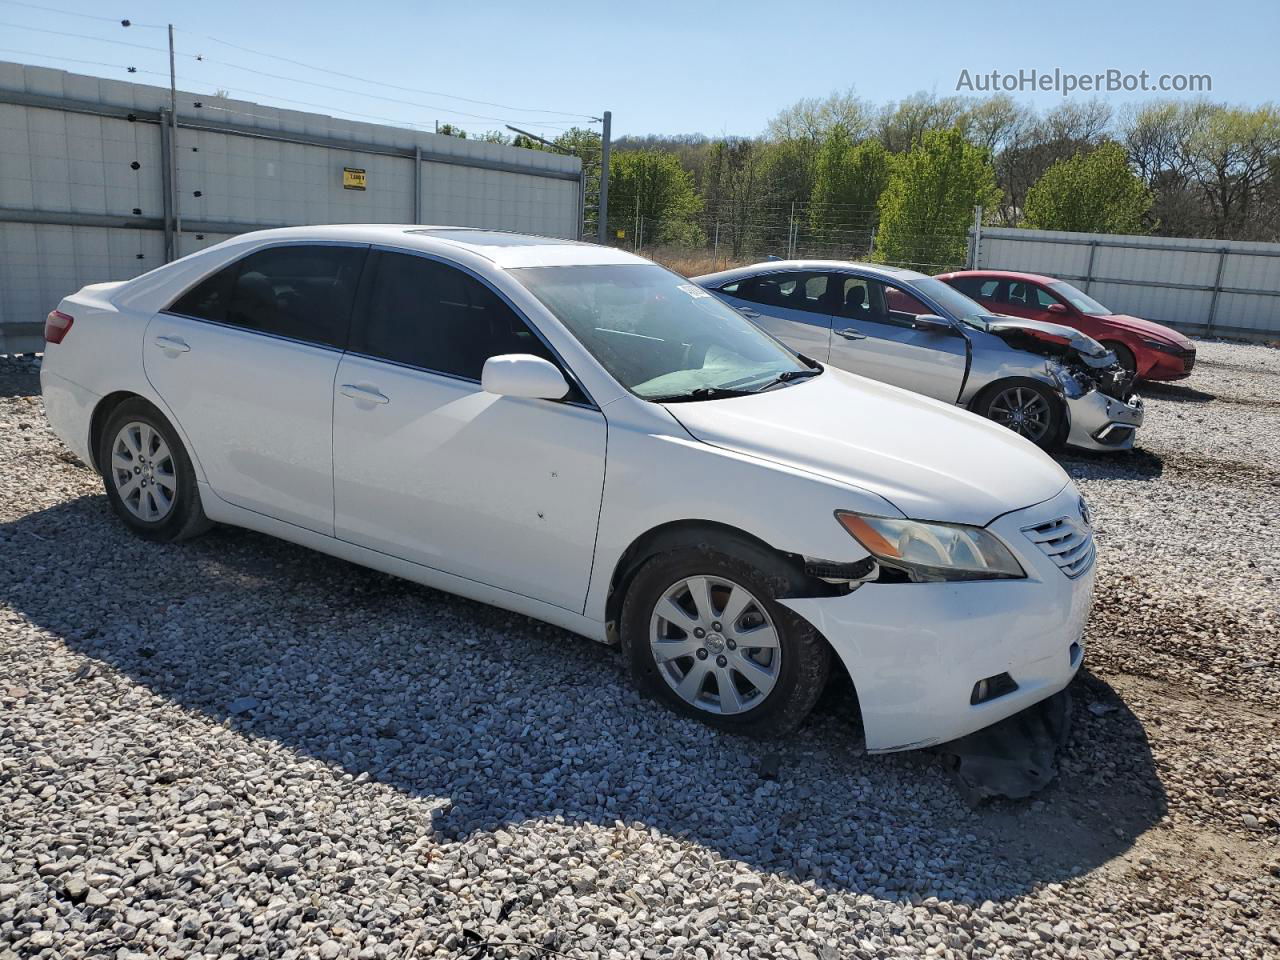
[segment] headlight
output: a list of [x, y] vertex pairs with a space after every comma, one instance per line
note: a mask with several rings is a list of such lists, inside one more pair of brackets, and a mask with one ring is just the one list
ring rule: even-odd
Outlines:
[[1025, 578], [1025, 572], [1006, 546], [994, 535], [980, 527], [889, 518], [837, 511], [836, 518], [855, 539], [884, 565], [904, 571], [915, 581], [970, 580]]
[[1141, 342], [1145, 345], [1153, 349], [1163, 353], [1175, 356], [1181, 356], [1183, 351], [1180, 347], [1160, 341], [1141, 338]]
[[1046, 362], [1046, 371], [1055, 381], [1068, 399], [1075, 399], [1082, 396], [1090, 390], [1092, 386], [1085, 382], [1068, 368], [1057, 362], [1051, 360]]

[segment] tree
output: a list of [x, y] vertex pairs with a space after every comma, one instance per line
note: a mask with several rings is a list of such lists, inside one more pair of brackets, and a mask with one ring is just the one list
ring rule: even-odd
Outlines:
[[882, 261], [927, 269], [955, 267], [964, 261], [967, 232], [976, 205], [992, 209], [1001, 197], [987, 153], [967, 142], [959, 126], [945, 131], [926, 132], [915, 149], [892, 160], [888, 181], [879, 201], [880, 226], [876, 238], [876, 257]]
[[877, 204], [887, 182], [889, 173], [889, 156], [879, 140], [869, 139], [855, 146], [848, 132], [838, 125], [828, 134], [818, 155], [809, 214], [810, 227], [817, 242], [828, 245], [857, 245], [866, 240], [877, 219]]
[[955, 96], [939, 98], [934, 94], [921, 91], [896, 103], [891, 103], [882, 108], [876, 122], [877, 134], [888, 151], [898, 153], [913, 149], [927, 132], [948, 129], [961, 122], [965, 114], [966, 104], [964, 98]]
[[450, 123], [445, 123], [439, 125], [436, 131], [438, 135], [450, 136], [462, 139], [467, 139], [467, 132], [464, 130]]
[[702, 205], [694, 189], [691, 175], [683, 169], [675, 155], [656, 151], [637, 150], [617, 152], [611, 159], [609, 193], [610, 213], [610, 229], [631, 227], [635, 218], [642, 218], [644, 239], [659, 243], [692, 243], [701, 241], [701, 232], [694, 220]]
[[1275, 224], [1254, 224], [1253, 216], [1273, 170], [1275, 158], [1280, 154], [1280, 110], [1269, 104], [1253, 109], [1238, 109], [1221, 106], [1205, 111], [1189, 141], [1191, 175], [1207, 205], [1212, 235], [1217, 238], [1240, 237], [1253, 238], [1259, 228], [1275, 231]]
[[1031, 228], [1080, 232], [1132, 234], [1148, 232], [1143, 225], [1153, 203], [1152, 194], [1130, 167], [1125, 149], [1112, 141], [1092, 151], [1055, 163], [1028, 192], [1026, 203], [1026, 221]]

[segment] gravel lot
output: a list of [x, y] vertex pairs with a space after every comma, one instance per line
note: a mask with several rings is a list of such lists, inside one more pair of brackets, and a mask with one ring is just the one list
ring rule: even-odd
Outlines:
[[[714, 733], [633, 695], [615, 652], [549, 627], [361, 569], [245, 531], [222, 529], [179, 547], [143, 544], [110, 517], [98, 479], [68, 454], [44, 424], [34, 366], [0, 359], [0, 957], [476, 957], [478, 941], [496, 942], [487, 956], [716, 957], [1054, 956], [1277, 957], [1280, 943], [1280, 350], [1206, 342], [1196, 374], [1184, 385], [1152, 388], [1139, 453], [1065, 460], [1095, 510], [1100, 582], [1059, 780], [1033, 801], [966, 806], [934, 755], [864, 756], [847, 694], [833, 691], [798, 735], [771, 746]], [[782, 762], [776, 780], [760, 777], [760, 760], [775, 751]]]

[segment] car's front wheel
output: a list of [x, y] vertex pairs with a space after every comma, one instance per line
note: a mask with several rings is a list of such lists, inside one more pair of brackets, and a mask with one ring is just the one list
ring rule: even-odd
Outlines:
[[1047, 387], [1032, 380], [1010, 380], [997, 383], [986, 390], [974, 407], [975, 412], [1020, 434], [1045, 450], [1051, 450], [1060, 445], [1065, 435], [1065, 414], [1063, 401]]
[[811, 625], [776, 601], [790, 589], [794, 575], [779, 561], [753, 545], [726, 541], [716, 546], [702, 545], [662, 553], [646, 562], [632, 578], [621, 612], [621, 636], [637, 684], [678, 711], [723, 729], [754, 736], [780, 736], [793, 730], [811, 710], [826, 683], [830, 668], [830, 647]]
[[140, 398], [123, 401], [109, 416], [99, 440], [98, 461], [107, 496], [117, 516], [133, 531], [143, 538], [160, 541], [174, 541], [194, 536], [211, 526], [202, 508], [191, 462], [174, 429], [153, 405]]

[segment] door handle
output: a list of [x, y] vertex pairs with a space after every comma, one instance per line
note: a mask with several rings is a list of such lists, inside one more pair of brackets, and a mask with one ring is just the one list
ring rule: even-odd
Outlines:
[[377, 404], [388, 404], [390, 399], [375, 388], [369, 387], [363, 387], [351, 384], [344, 384], [339, 388], [342, 395], [355, 401]]
[[164, 336], [156, 336], [153, 341], [154, 345], [172, 355], [189, 352], [191, 348], [185, 341], [178, 337]]
[[836, 334], [848, 340], [855, 340], [866, 339], [866, 335], [853, 328], [835, 329]]
[[737, 307], [738, 311], [745, 317], [752, 319], [759, 318], [760, 314], [756, 311], [747, 307]]

